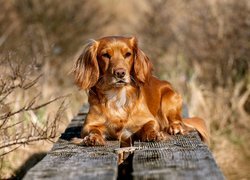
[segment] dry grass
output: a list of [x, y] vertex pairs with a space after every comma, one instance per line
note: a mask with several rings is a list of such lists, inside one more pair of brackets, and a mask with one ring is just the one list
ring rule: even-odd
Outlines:
[[[1, 59], [0, 72], [1, 70], [0, 81], [0, 144], [1, 178], [6, 178], [17, 174], [22, 175], [24, 168], [24, 162], [28, 161], [34, 165], [34, 159], [40, 158], [40, 153], [48, 151], [51, 147], [53, 143], [64, 129], [72, 117], [72, 108], [68, 110], [69, 103], [69, 95], [61, 93], [52, 95], [44, 94], [43, 89], [45, 82], [43, 81], [44, 77], [31, 63], [28, 65], [19, 60], [19, 54], [10, 54], [6, 56], [2, 54]], [[30, 159], [35, 153], [39, 154]], [[31, 164], [27, 164], [28, 167]]]
[[250, 152], [248, 149], [250, 145], [248, 139], [250, 138], [249, 127], [248, 122], [250, 117], [244, 109], [243, 105], [245, 105], [247, 100], [246, 97], [250, 98], [249, 97], [250, 88], [248, 83], [248, 90], [242, 94], [242, 87], [245, 83], [242, 81], [237, 83], [236, 87], [228, 88], [219, 88], [212, 92], [199, 85], [195, 82], [191, 82], [189, 87], [192, 95], [190, 98], [191, 101], [189, 106], [191, 115], [196, 115], [206, 117], [207, 123], [210, 127], [211, 139], [212, 145], [211, 143], [210, 147], [214, 154], [216, 160], [228, 179], [248, 179], [249, 177], [250, 166], [249, 165]]
[[[84, 0], [78, 1], [72, 1], [68, 0], [63, 3], [59, 0], [48, 0], [42, 1], [34, 0], [12, 1], [2, 1], [0, 7], [1, 12], [0, 19], [0, 65], [1, 77], [6, 77], [11, 74], [7, 67], [6, 59], [10, 60], [14, 66], [20, 64], [27, 69], [18, 74], [25, 77], [27, 82], [31, 82], [38, 76], [42, 75], [30, 89], [18, 88], [5, 100], [5, 109], [1, 108], [0, 116], [9, 110], [13, 111], [24, 107], [39, 94], [36, 100], [36, 105], [47, 102], [59, 96], [71, 95], [64, 100], [67, 106], [62, 116], [57, 131], [57, 136], [64, 130], [68, 122], [86, 100], [86, 96], [74, 86], [72, 77], [68, 73], [71, 69], [75, 55], [80, 50], [87, 39], [116, 34], [130, 34], [135, 35], [139, 38], [142, 47], [152, 60], [155, 66], [155, 73], [163, 79], [168, 79], [182, 93], [192, 115], [204, 117], [210, 129], [212, 140], [211, 148], [218, 163], [228, 179], [248, 179], [250, 153], [248, 149], [249, 145], [250, 93], [250, 65], [249, 61], [250, 53], [249, 33], [250, 25], [249, 21], [250, 3], [246, 0], [239, 1], [235, 0], [191, 1], [158, 0], [154, 1], [136, 1], [130, 0], [126, 2], [109, 0], [92, 3]], [[20, 147], [2, 158], [1, 176], [8, 177], [19, 173], [20, 167], [33, 154], [47, 151], [52, 147], [52, 142], [42, 141], [36, 141], [31, 144]], [[25, 121], [29, 122], [36, 121], [40, 123], [54, 121], [62, 100], [58, 100], [39, 110], [29, 111], [13, 116], [13, 122]], [[32, 124], [26, 123], [20, 123], [16, 128], [21, 126], [28, 131], [18, 133], [25, 137], [32, 132]], [[15, 80], [6, 82], [18, 83], [20, 78]], [[10, 146], [11, 150], [17, 146]], [[25, 156], [20, 157], [25, 151]], [[18, 135], [16, 139], [21, 139]]]

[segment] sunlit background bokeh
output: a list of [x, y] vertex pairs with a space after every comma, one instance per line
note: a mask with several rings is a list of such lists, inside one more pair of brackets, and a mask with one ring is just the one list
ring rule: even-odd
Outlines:
[[0, 6], [0, 168], [0, 178], [20, 177], [52, 147], [54, 142], [83, 104], [87, 102], [87, 98], [84, 92], [79, 90], [74, 84], [73, 76], [70, 72], [75, 58], [83, 48], [88, 39], [94, 39], [110, 35], [128, 35], [137, 37], [141, 48], [148, 56], [154, 64], [154, 74], [162, 79], [170, 81], [173, 85], [182, 95], [188, 107], [190, 115], [199, 116], [205, 119], [211, 133], [211, 143], [210, 148], [217, 162], [227, 179], [250, 179], [250, 153], [249, 149], [250, 141], [250, 70], [250, 0], [199, 0], [187, 1], [165, 0], [143, 0], [139, 1], [131, 0], [98, 0], [94, 1], [80, 0], [76, 1], [68, 0], [0, 0]]

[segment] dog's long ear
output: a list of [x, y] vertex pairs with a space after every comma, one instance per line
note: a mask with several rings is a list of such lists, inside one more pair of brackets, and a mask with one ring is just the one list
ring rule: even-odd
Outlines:
[[131, 41], [134, 51], [134, 63], [133, 67], [134, 73], [135, 78], [138, 82], [143, 84], [148, 81], [149, 78], [152, 73], [152, 64], [149, 59], [145, 54], [138, 46], [138, 42], [136, 38], [132, 36]]
[[91, 40], [86, 46], [82, 53], [76, 61], [74, 65], [73, 70], [75, 77], [75, 81], [78, 86], [83, 89], [89, 89], [95, 85], [99, 78], [99, 69], [97, 59], [97, 54], [98, 42], [93, 40]]

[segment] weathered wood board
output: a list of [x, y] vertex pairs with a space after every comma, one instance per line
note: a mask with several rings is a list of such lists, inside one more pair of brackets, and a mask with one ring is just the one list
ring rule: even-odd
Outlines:
[[119, 148], [119, 143], [116, 141], [109, 141], [106, 146], [100, 147], [87, 147], [77, 146], [70, 143], [69, 140], [74, 137], [79, 137], [82, 124], [86, 114], [86, 107], [80, 111], [78, 116], [74, 118], [64, 133], [59, 140], [54, 146], [52, 150], [45, 156], [45, 158], [32, 168], [23, 179], [98, 179], [102, 180], [117, 179], [150, 179], [187, 180], [194, 179], [221, 180], [225, 178], [219, 169], [211, 153], [208, 148], [200, 139], [197, 132], [193, 132], [185, 136], [181, 135], [174, 136], [171, 140], [164, 142], [135, 142], [136, 149], [123, 163], [119, 165], [118, 154], [115, 153], [115, 149]]
[[185, 136], [179, 135], [175, 136], [172, 140], [165, 142], [160, 142], [144, 143], [146, 142], [136, 143], [136, 147], [140, 147], [140, 150], [135, 150], [133, 158], [133, 175], [134, 179], [156, 179], [177, 180], [207, 179], [211, 180], [224, 179], [224, 178], [218, 167], [215, 162], [214, 158], [208, 148], [200, 139], [197, 132], [193, 132]]
[[69, 140], [74, 137], [79, 137], [82, 124], [86, 116], [85, 109], [82, 109], [78, 115], [71, 122], [68, 127], [62, 135], [58, 142], [56, 142], [52, 150], [46, 155], [44, 159], [34, 166], [26, 175], [24, 179], [28, 180], [41, 179], [55, 179], [61, 180], [72, 179], [76, 180], [79, 179], [94, 180], [98, 179], [103, 180], [107, 180], [116, 179], [118, 171], [117, 167], [118, 165], [118, 157], [113, 150], [119, 147], [119, 143], [116, 141], [109, 141], [106, 146], [98, 147], [84, 147], [75, 145], [70, 143]]
[[105, 180], [116, 179], [117, 173], [117, 157], [112, 149], [116, 148], [118, 144], [117, 142], [109, 142], [107, 146], [103, 147], [81, 147], [70, 144], [68, 141], [63, 140], [59, 140], [55, 145], [53, 149], [46, 155], [44, 159], [40, 162], [28, 172], [24, 179], [28, 179], [32, 180], [37, 179], [56, 179], [60, 180], [65, 179], [84, 179], [88, 180], [95, 179]]

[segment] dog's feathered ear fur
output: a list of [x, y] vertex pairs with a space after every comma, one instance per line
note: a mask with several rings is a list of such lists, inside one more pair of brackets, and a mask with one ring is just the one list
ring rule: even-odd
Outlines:
[[86, 46], [82, 53], [76, 61], [74, 65], [73, 70], [75, 77], [75, 81], [78, 86], [83, 89], [89, 89], [95, 85], [99, 78], [99, 68], [97, 60], [97, 54], [98, 42], [94, 40], [91, 40]]
[[152, 73], [152, 64], [149, 59], [145, 54], [138, 46], [138, 42], [136, 38], [132, 36], [131, 41], [134, 51], [134, 63], [133, 67], [134, 73], [135, 78], [138, 82], [143, 84], [148, 81], [149, 78]]

